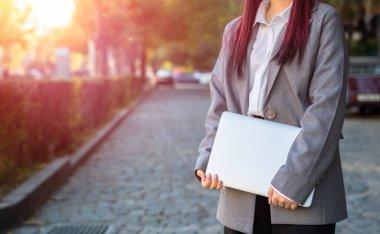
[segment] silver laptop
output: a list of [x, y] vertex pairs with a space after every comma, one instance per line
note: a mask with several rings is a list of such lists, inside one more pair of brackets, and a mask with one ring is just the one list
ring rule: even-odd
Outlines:
[[[290, 149], [293, 143], [300, 132], [301, 128], [296, 127], [243, 115], [228, 112], [224, 112], [221, 117], [209, 160], [207, 167], [206, 173], [217, 174], [219, 178], [223, 181], [223, 185], [229, 187], [267, 197], [267, 192], [275, 175], [281, 166], [285, 164]], [[300, 205], [307, 207], [311, 205], [314, 189], [305, 203]]]

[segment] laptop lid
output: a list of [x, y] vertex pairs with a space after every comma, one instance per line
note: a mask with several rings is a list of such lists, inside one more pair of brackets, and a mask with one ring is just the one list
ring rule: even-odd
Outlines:
[[[211, 153], [207, 167], [206, 173], [217, 174], [219, 178], [223, 181], [223, 185], [229, 187], [259, 195], [266, 196], [272, 180], [280, 167], [286, 163], [288, 153], [293, 143], [300, 132], [301, 128], [252, 117], [229, 112], [224, 112], [221, 117]], [[307, 207], [311, 205], [314, 189], [313, 191], [303, 206]]]

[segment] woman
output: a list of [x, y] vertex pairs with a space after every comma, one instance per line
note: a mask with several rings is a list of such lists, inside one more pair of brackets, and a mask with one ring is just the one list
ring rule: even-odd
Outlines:
[[[211, 104], [205, 121], [206, 135], [199, 147], [199, 155], [195, 168], [195, 174], [205, 189], [221, 189], [216, 218], [224, 227], [225, 233], [267, 233], [282, 234], [287, 233], [326, 234], [335, 233], [335, 223], [347, 218], [347, 213], [342, 171], [339, 152], [339, 139], [343, 138], [341, 132], [344, 119], [346, 85], [348, 66], [348, 58], [343, 27], [339, 14], [333, 7], [315, 0], [245, 0], [243, 14], [229, 23], [225, 29], [221, 51], [215, 66], [210, 84]], [[204, 175], [220, 118], [223, 111], [229, 111], [303, 128], [290, 150], [286, 164], [280, 168], [271, 183], [267, 198], [223, 186], [223, 182], [214, 175]], [[297, 205], [304, 203], [313, 188], [315, 188], [312, 206], [305, 208]]]

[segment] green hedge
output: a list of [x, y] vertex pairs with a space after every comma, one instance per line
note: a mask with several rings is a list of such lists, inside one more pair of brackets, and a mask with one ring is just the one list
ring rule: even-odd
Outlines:
[[6, 181], [15, 169], [29, 166], [48, 161], [53, 158], [69, 152], [75, 146], [79, 144], [84, 137], [96, 129], [111, 117], [116, 110], [126, 105], [140, 92], [142, 85], [142, 79], [123, 77], [124, 78], [94, 79], [52, 80], [31, 81], [25, 80], [0, 80], [0, 183]]

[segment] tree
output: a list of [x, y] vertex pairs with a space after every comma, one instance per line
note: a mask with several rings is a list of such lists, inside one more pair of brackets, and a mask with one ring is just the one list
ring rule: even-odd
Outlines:
[[327, 0], [324, 2], [326, 2], [336, 7], [341, 14], [344, 20], [361, 17], [366, 14], [375, 13], [380, 10], [380, 2], [377, 0]]
[[77, 11], [73, 21], [104, 48], [109, 48], [121, 54], [131, 62], [130, 68], [134, 68], [135, 60], [140, 61], [141, 70], [143, 75], [147, 63], [160, 64], [167, 60], [171, 60], [178, 65], [187, 65], [200, 68], [210, 68], [213, 64], [219, 50], [223, 29], [227, 22], [238, 15], [241, 2], [234, 0], [195, 0], [191, 1], [185, 0], [151, 0], [147, 1], [133, 0], [119, 0], [115, 1], [97, 0], [95, 5], [93, 0], [76, 0]]
[[170, 58], [175, 61], [178, 61], [182, 64], [186, 64], [198, 68], [210, 69], [216, 58], [220, 48], [223, 30], [226, 24], [232, 19], [239, 15], [241, 1], [229, 0], [190, 1], [183, 0], [181, 1], [177, 1], [176, 9], [179, 10], [180, 15], [184, 21], [185, 25], [181, 39], [172, 42], [173, 47], [169, 52]]
[[33, 32], [34, 28], [30, 26], [28, 28], [27, 23], [32, 9], [28, 6], [23, 9], [17, 8], [14, 0], [2, 0], [0, 4], [0, 47], [2, 47], [4, 52], [4, 63], [9, 64], [11, 59], [10, 57], [9, 50], [12, 45], [18, 43], [26, 48], [28, 37], [32, 31]]
[[341, 14], [344, 21], [346, 31], [350, 54], [352, 56], [373, 56], [380, 55], [380, 36], [375, 34], [378, 32], [377, 26], [377, 17], [371, 14], [379, 13], [380, 2], [377, 0], [329, 0], [327, 2], [335, 6]]

